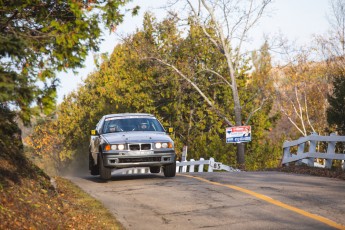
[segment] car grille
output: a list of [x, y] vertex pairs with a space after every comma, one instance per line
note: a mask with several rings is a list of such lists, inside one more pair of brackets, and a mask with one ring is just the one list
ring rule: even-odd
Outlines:
[[161, 157], [148, 157], [144, 158], [119, 158], [119, 163], [125, 163], [142, 162], [159, 162], [161, 161]]
[[151, 144], [129, 144], [129, 150], [150, 150], [151, 148]]

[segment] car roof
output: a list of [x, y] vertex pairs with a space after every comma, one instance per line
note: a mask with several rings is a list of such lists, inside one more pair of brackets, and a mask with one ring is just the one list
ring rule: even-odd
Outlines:
[[111, 117], [124, 117], [137, 116], [150, 117], [154, 117], [154, 115], [145, 113], [120, 113], [116, 114], [110, 114], [104, 115], [104, 117], [105, 119]]

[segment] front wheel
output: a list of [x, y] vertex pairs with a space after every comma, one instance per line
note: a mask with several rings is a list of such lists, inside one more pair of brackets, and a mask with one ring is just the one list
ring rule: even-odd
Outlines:
[[176, 173], [176, 162], [172, 163], [174, 164], [171, 164], [164, 166], [163, 171], [165, 177], [175, 177]]
[[94, 160], [90, 152], [89, 154], [89, 166], [90, 174], [93, 175], [99, 175], [99, 169], [98, 165], [96, 165], [94, 164]]
[[107, 180], [111, 178], [111, 169], [109, 168], [104, 167], [103, 159], [102, 158], [101, 154], [99, 154], [98, 158], [98, 162], [99, 170], [100, 178], [103, 180]]

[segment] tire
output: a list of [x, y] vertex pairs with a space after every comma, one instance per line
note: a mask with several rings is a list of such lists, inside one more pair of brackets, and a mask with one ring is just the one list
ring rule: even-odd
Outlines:
[[99, 175], [99, 169], [98, 165], [96, 165], [94, 164], [94, 160], [90, 152], [89, 154], [89, 166], [90, 174], [93, 175]]
[[161, 169], [161, 167], [159, 166], [153, 166], [155, 167], [150, 167], [150, 173], [160, 173]]
[[98, 160], [99, 174], [101, 179], [103, 180], [107, 180], [111, 178], [111, 169], [109, 168], [104, 167], [104, 166], [101, 154], [98, 155]]
[[175, 177], [176, 173], [176, 162], [172, 163], [174, 164], [171, 164], [164, 166], [163, 170], [165, 178], [166, 177]]

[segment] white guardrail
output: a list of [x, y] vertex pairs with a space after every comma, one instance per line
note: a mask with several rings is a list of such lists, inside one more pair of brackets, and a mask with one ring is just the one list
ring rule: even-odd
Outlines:
[[212, 172], [215, 170], [222, 170], [230, 172], [236, 172], [240, 171], [239, 169], [235, 169], [227, 165], [225, 165], [219, 162], [215, 162], [215, 158], [211, 158], [208, 160], [203, 160], [205, 159], [201, 157], [199, 161], [194, 161], [196, 160], [192, 159], [189, 161], [185, 161], [181, 162], [177, 161], [176, 164], [176, 172], [178, 173], [195, 172], [195, 166], [198, 166], [198, 172], [203, 172], [205, 167], [203, 166], [208, 165], [207, 173], [208, 172]]
[[[290, 141], [286, 141], [283, 145], [283, 154], [282, 165], [289, 165], [290, 162], [298, 162], [299, 164], [304, 163], [310, 166], [329, 168], [331, 168], [333, 160], [342, 160], [342, 169], [345, 170], [345, 153], [336, 153], [335, 151], [337, 142], [345, 142], [345, 136], [339, 136], [333, 133], [328, 136], [320, 136], [316, 133], [312, 133], [311, 135], [304, 137], [299, 138], [298, 140]], [[327, 142], [327, 152], [318, 152], [317, 147], [319, 142]], [[291, 153], [290, 148], [297, 145], [297, 154]], [[315, 161], [316, 158], [320, 159], [324, 159], [324, 164], [321, 164]], [[305, 152], [306, 146], [306, 142], [309, 146], [308, 150], [309, 151]]]
[[[205, 160], [204, 158], [200, 158], [197, 162], [193, 158], [189, 161], [184, 161], [182, 162], [176, 161], [176, 173], [180, 173], [195, 172], [196, 167], [198, 168], [196, 172], [204, 172], [204, 167], [207, 166], [207, 172], [212, 172], [215, 170], [222, 170], [230, 172], [237, 172], [241, 171], [239, 169], [235, 169], [229, 166], [223, 164], [219, 162], [215, 162], [214, 158], [210, 158], [209, 160]], [[121, 169], [113, 171], [113, 174], [141, 174], [150, 173], [150, 171], [148, 167], [139, 167], [137, 168]]]

